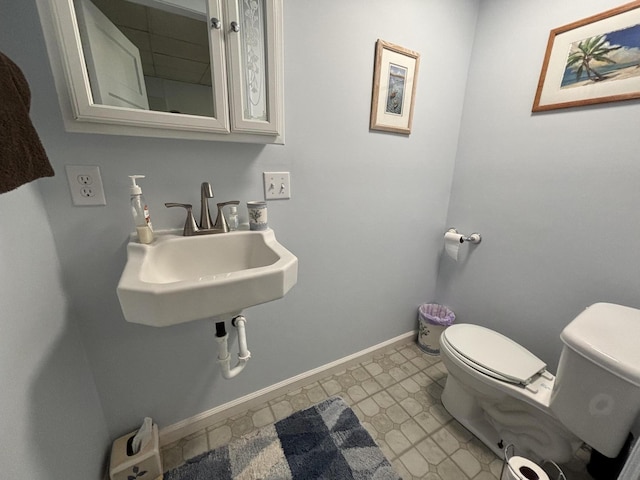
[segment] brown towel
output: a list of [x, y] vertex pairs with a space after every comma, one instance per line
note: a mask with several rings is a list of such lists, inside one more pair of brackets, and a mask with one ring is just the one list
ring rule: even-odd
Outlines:
[[0, 193], [4, 193], [39, 178], [53, 176], [54, 172], [50, 164], [44, 149], [29, 116], [29, 112], [31, 96], [28, 84], [23, 74], [17, 65], [0, 52]]

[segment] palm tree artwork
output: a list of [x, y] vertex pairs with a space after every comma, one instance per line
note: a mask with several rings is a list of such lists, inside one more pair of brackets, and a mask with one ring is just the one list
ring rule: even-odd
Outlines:
[[563, 77], [561, 83], [561, 88], [592, 85], [606, 81], [620, 80], [640, 75], [640, 23], [619, 30], [606, 32], [577, 41], [570, 44]]
[[567, 68], [578, 66], [575, 70], [576, 81], [580, 81], [584, 71], [590, 81], [600, 81], [606, 77], [599, 73], [595, 68], [591, 66], [591, 61], [596, 61], [614, 65], [616, 62], [607, 56], [612, 52], [618, 50], [623, 47], [617, 45], [612, 47], [607, 40], [607, 36], [603, 34], [588, 38], [588, 39], [578, 42], [577, 47], [577, 51], [573, 51], [569, 56], [567, 62]]

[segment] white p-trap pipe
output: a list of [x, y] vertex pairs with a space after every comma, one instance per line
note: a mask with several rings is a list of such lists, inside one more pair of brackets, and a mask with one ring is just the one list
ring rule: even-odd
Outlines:
[[229, 379], [233, 378], [243, 370], [251, 355], [247, 347], [246, 330], [246, 318], [240, 314], [232, 320], [232, 325], [236, 327], [238, 332], [238, 346], [239, 350], [238, 357], [238, 362], [235, 367], [230, 368], [230, 356], [228, 349], [228, 333], [221, 337], [215, 337], [219, 345], [218, 350], [218, 361], [222, 368], [222, 374], [225, 379]]

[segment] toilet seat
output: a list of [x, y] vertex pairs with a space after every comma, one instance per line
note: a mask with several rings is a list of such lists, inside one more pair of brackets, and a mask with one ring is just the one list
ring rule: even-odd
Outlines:
[[545, 363], [519, 344], [495, 331], [474, 324], [458, 324], [446, 328], [442, 334], [446, 343], [461, 361], [480, 372], [501, 381], [524, 386], [528, 385], [535, 377], [546, 369]]

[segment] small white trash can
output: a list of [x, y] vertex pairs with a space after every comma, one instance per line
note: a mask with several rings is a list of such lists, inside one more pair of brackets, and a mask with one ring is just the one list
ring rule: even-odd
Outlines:
[[452, 325], [455, 319], [455, 314], [447, 307], [440, 304], [424, 304], [419, 307], [418, 318], [419, 322], [418, 337], [418, 345], [422, 351], [430, 355], [440, 355], [440, 336], [446, 327]]

